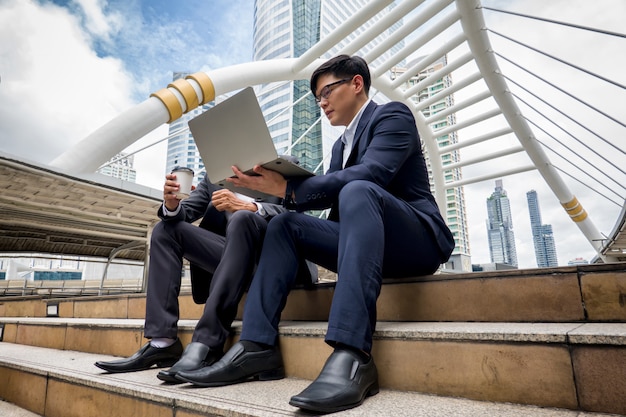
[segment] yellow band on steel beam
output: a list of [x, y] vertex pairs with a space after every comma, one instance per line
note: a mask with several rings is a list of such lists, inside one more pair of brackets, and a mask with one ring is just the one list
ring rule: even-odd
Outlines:
[[187, 80], [183, 79], [178, 79], [168, 85], [168, 86], [176, 89], [183, 97], [186, 104], [186, 109], [185, 113], [189, 112], [189, 111], [198, 107], [198, 97], [196, 91], [191, 84]]
[[579, 205], [579, 202], [575, 196], [571, 201], [564, 203], [562, 203], [562, 205], [566, 210], [570, 210]]
[[575, 197], [570, 201], [562, 204], [572, 220], [575, 222], [580, 222], [584, 220], [589, 216], [582, 206]]
[[584, 210], [582, 210], [582, 211], [579, 215], [571, 217], [574, 222], [580, 222], [586, 219], [588, 216], [587, 212]]
[[164, 88], [150, 95], [156, 97], [164, 104], [168, 111], [170, 118], [167, 123], [170, 123], [175, 120], [181, 117], [183, 113], [182, 106], [179, 101], [175, 94], [167, 88]]
[[187, 79], [192, 79], [198, 83], [202, 91], [203, 95], [203, 99], [200, 105], [205, 104], [215, 99], [215, 89], [212, 81], [206, 73], [202, 72], [198, 72], [184, 77]]

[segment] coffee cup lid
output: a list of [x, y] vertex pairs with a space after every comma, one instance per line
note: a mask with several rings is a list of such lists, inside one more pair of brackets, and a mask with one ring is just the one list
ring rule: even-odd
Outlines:
[[194, 172], [192, 168], [186, 167], [177, 166], [172, 169], [172, 173], [178, 171], [189, 171], [193, 176]]

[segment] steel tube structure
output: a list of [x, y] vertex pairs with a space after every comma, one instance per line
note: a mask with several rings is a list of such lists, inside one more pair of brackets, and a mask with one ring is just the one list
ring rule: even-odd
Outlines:
[[[520, 110], [501, 73], [485, 27], [480, 0], [434, 0], [426, 2], [414, 0], [373, 0], [297, 58], [250, 62], [194, 74], [170, 84], [141, 103], [116, 117], [52, 161], [51, 165], [67, 172], [78, 173], [94, 172], [113, 156], [159, 126], [171, 122], [190, 110], [212, 100], [217, 96], [230, 93], [245, 87], [276, 82], [308, 79], [312, 71], [325, 60], [336, 45], [344, 45], [340, 53], [352, 54], [359, 53], [371, 63], [372, 81], [372, 87], [388, 99], [403, 101], [412, 109], [426, 152], [430, 159], [435, 196], [441, 207], [445, 207], [446, 189], [536, 169], [567, 212], [599, 255], [608, 262], [612, 260], [609, 253], [602, 253], [603, 237], [551, 163]], [[487, 157], [470, 159], [457, 163], [454, 167], [465, 166], [525, 151], [532, 165], [509, 166], [486, 175], [446, 182], [444, 173], [451, 166], [444, 166], [441, 159], [443, 153], [470, 147], [513, 133], [521, 146], [495, 150]], [[471, 117], [437, 130], [430, 128], [437, 116], [424, 117], [421, 111], [436, 102], [479, 81], [485, 82], [486, 89], [451, 107], [440, 118], [462, 109], [483, 107]], [[440, 148], [436, 139], [492, 118], [502, 117], [506, 124], [474, 138]], [[478, 71], [454, 83], [431, 97], [418, 103], [413, 97], [435, 80], [454, 70], [470, 64], [475, 65]], [[462, 47], [468, 50], [447, 66], [432, 73], [415, 85], [408, 86], [407, 81], [443, 55]], [[394, 80], [388, 75], [389, 69], [403, 64], [404, 60], [433, 40], [437, 41], [439, 46], [415, 63], [410, 64], [405, 73]], [[348, 37], [371, 20], [371, 27], [354, 37]], [[486, 100], [493, 102], [495, 108], [484, 110]], [[391, 49], [400, 41], [405, 43], [390, 53]]]

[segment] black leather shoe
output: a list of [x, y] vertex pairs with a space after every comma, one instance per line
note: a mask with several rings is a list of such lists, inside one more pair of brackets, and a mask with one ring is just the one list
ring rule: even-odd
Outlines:
[[176, 378], [176, 374], [180, 371], [193, 371], [211, 365], [221, 358], [225, 354], [220, 350], [212, 350], [205, 344], [198, 342], [193, 342], [186, 346], [181, 358], [168, 370], [161, 370], [156, 377], [163, 381], [173, 383], [179, 383], [183, 382]]
[[253, 352], [245, 351], [243, 344], [238, 342], [218, 361], [211, 366], [194, 371], [181, 371], [176, 374], [177, 378], [185, 382], [204, 387], [211, 387], [229, 385], [245, 381], [249, 379], [268, 380], [275, 380], [285, 378], [282, 356], [280, 351], [276, 348]]
[[309, 411], [325, 413], [330, 413], [348, 409], [361, 405], [367, 396], [376, 395], [379, 391], [377, 370], [372, 357], [367, 364], [360, 363], [357, 355], [349, 350], [336, 349], [326, 362], [320, 374], [315, 381], [299, 394], [291, 398], [290, 405]]
[[133, 355], [127, 358], [107, 362], [103, 361], [96, 362], [95, 366], [112, 373], [119, 373], [137, 371], [148, 369], [154, 365], [158, 367], [165, 367], [172, 366], [180, 357], [183, 350], [181, 341], [178, 338], [175, 343], [168, 347], [164, 348], [158, 348], [151, 346], [149, 342], [147, 343]]

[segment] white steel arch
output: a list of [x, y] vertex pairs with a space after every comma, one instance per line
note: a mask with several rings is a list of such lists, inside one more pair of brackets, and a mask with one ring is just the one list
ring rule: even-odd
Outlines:
[[[251, 62], [191, 75], [183, 80], [178, 80], [152, 95], [147, 100], [110, 121], [54, 160], [51, 165], [72, 173], [93, 172], [117, 153], [159, 126], [177, 119], [184, 113], [221, 95], [249, 86], [291, 80], [308, 79], [312, 71], [329, 57], [328, 52], [376, 15], [378, 20], [346, 45], [339, 53], [354, 54], [377, 39], [393, 25], [402, 20], [402, 26], [361, 56], [373, 63], [402, 40], [404, 46], [377, 66], [371, 66], [373, 88], [388, 99], [403, 101], [413, 110], [418, 128], [432, 165], [435, 195], [441, 208], [445, 208], [445, 190], [451, 188], [532, 170], [539, 172], [568, 214], [604, 261], [615, 261], [602, 250], [603, 237], [550, 162], [516, 103], [499, 68], [488, 37], [479, 0], [372, 0], [328, 36], [320, 41], [298, 58]], [[476, 114], [461, 122], [435, 131], [430, 127], [434, 116], [426, 119], [420, 111], [439, 98], [483, 84], [483, 90], [445, 110], [450, 114], [462, 110], [473, 109]], [[447, 182], [443, 175], [446, 169], [467, 166], [488, 160], [492, 161], [516, 153], [525, 153], [532, 163], [496, 169], [489, 175]], [[488, 142], [508, 134], [514, 134], [519, 144], [507, 147], [499, 146], [490, 154], [444, 166], [440, 156], [446, 152]], [[503, 118], [506, 125], [446, 147], [439, 147], [435, 138], [444, 134], [461, 130], [498, 117]], [[443, 75], [463, 66], [476, 66], [475, 72], [447, 87], [428, 100], [417, 103], [411, 97]], [[405, 81], [413, 74], [417, 74], [441, 57], [462, 46], [467, 50], [440, 70], [433, 73], [416, 85], [407, 89]], [[405, 60], [434, 39], [439, 46], [410, 67], [404, 75], [392, 80], [387, 73], [392, 67], [404, 65]], [[492, 103], [492, 108], [485, 109], [485, 103]]]

